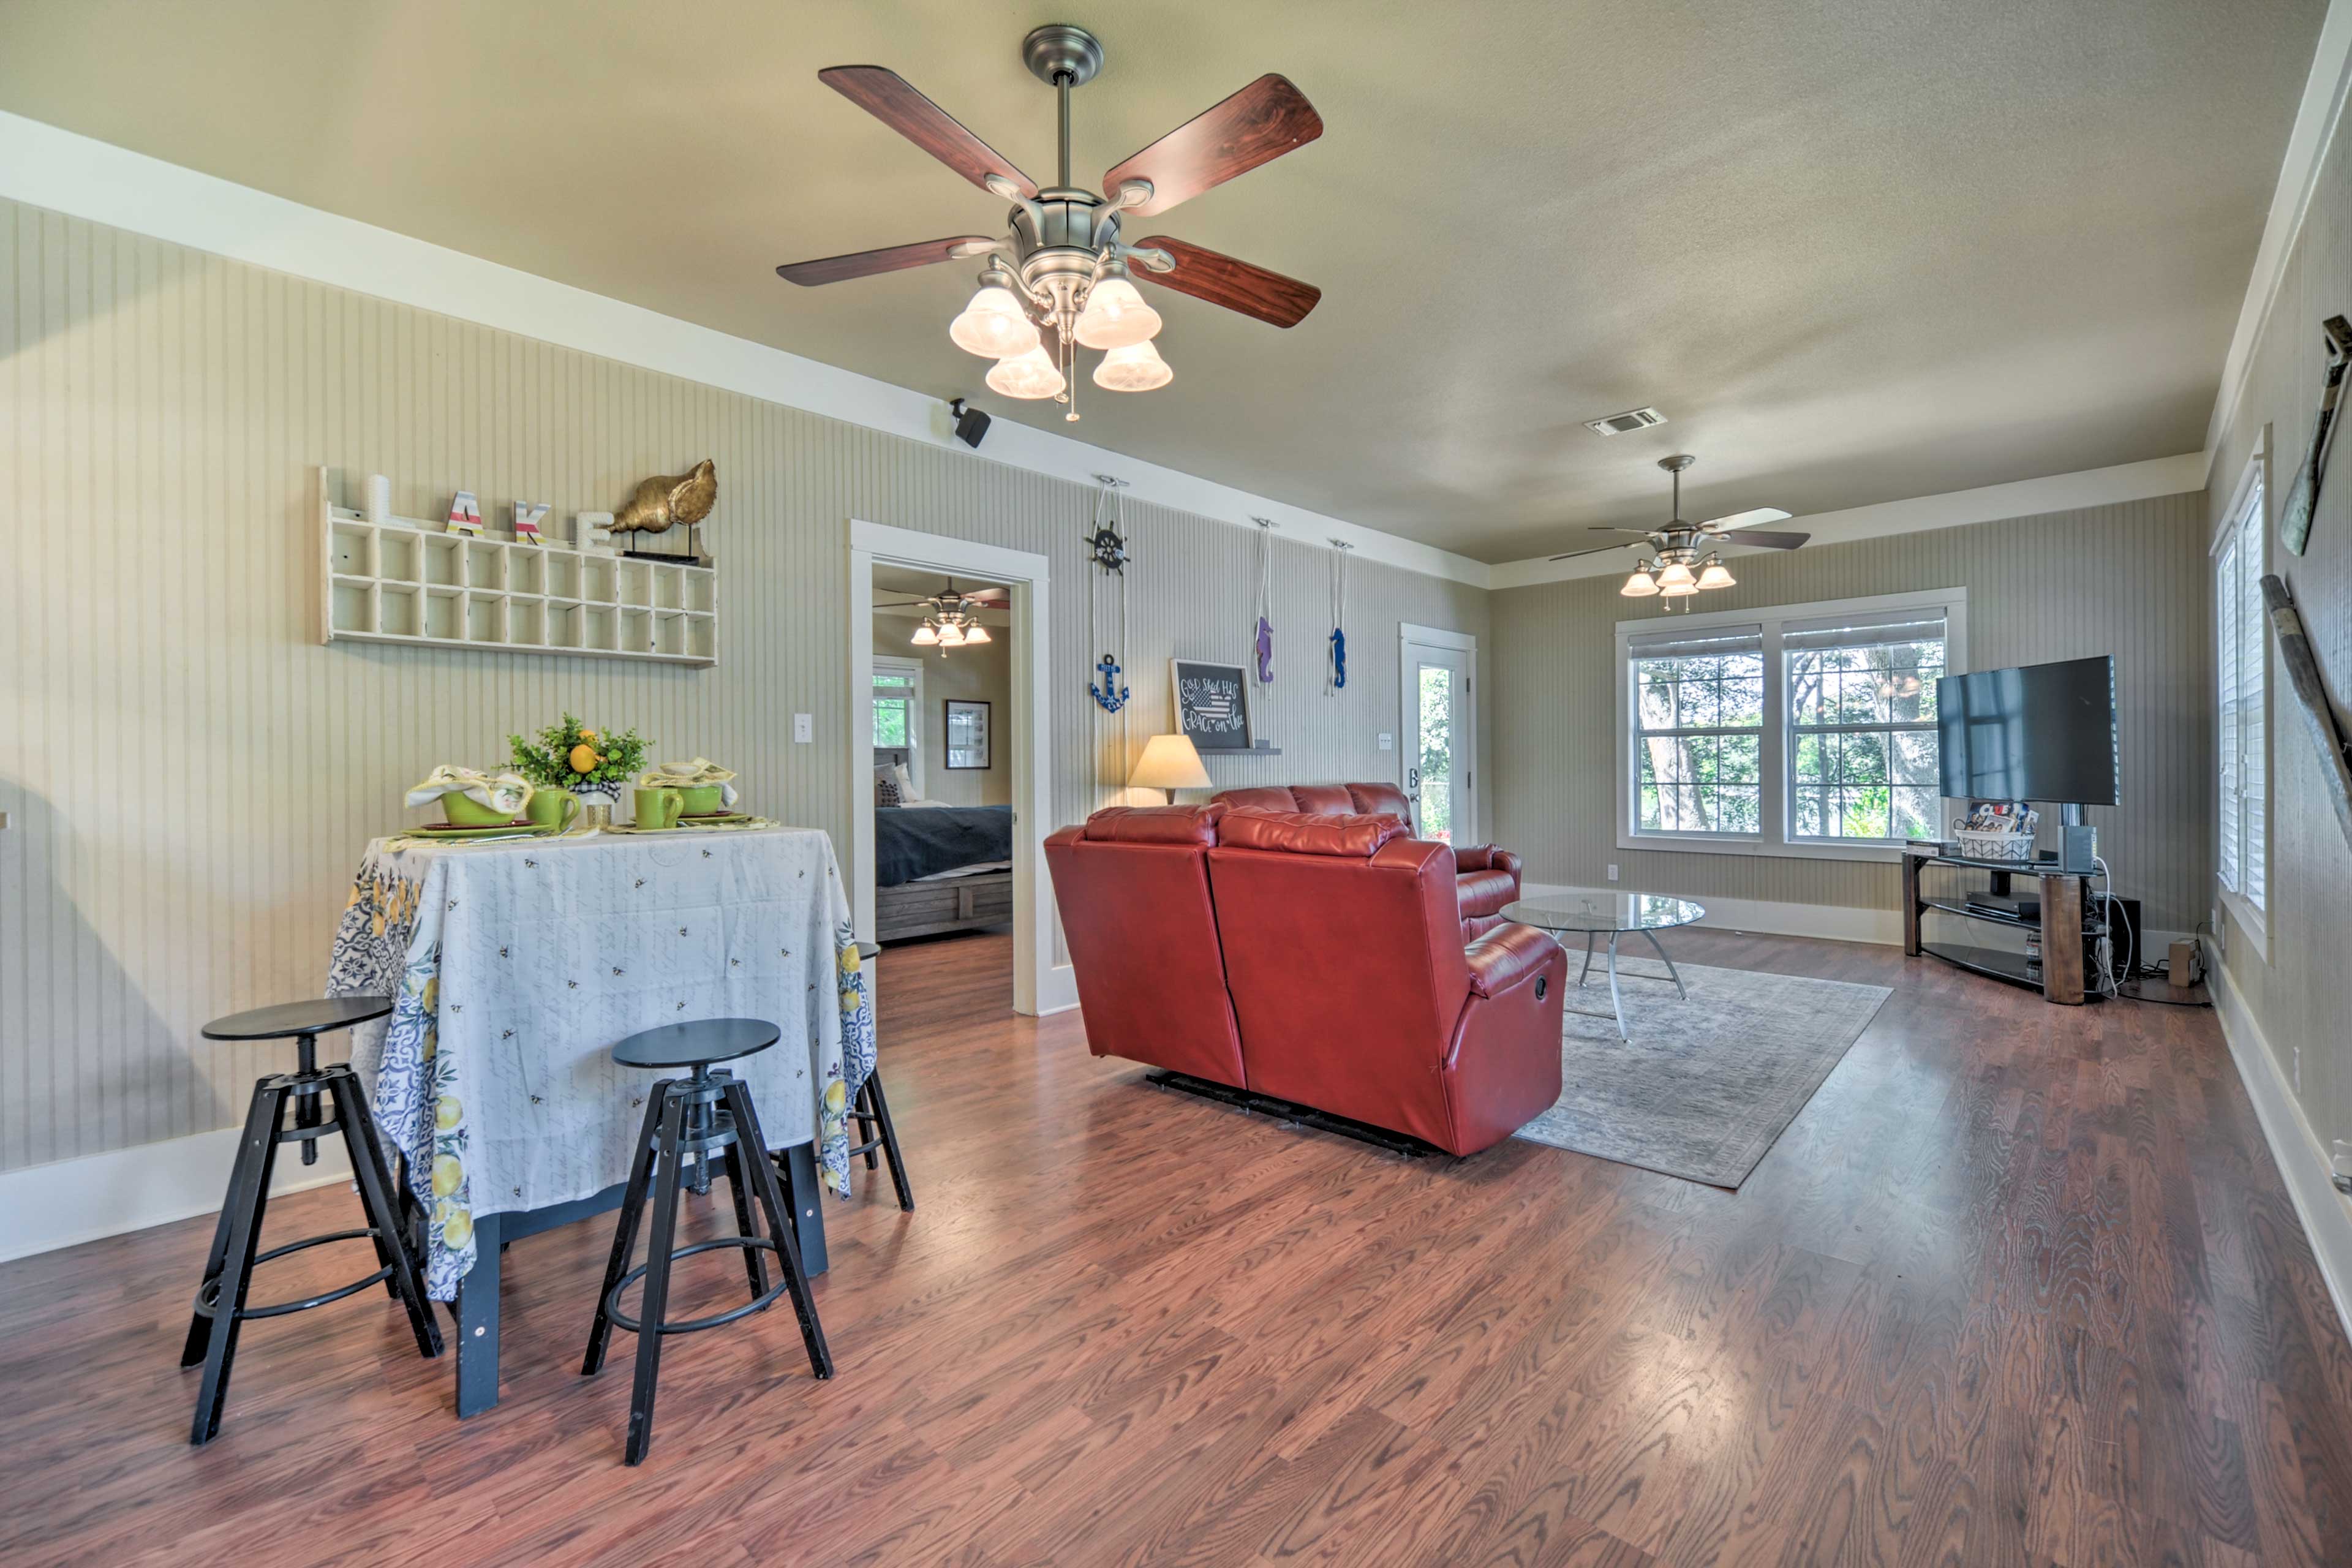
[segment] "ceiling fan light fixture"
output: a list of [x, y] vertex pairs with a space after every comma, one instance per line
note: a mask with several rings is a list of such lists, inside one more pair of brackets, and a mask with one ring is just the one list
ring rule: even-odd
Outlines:
[[963, 629], [950, 621], [941, 626], [937, 637], [938, 645], [943, 647], [953, 647], [962, 646], [966, 640]]
[[1159, 354], [1154, 345], [1147, 339], [1110, 350], [1094, 370], [1092, 380], [1104, 389], [1116, 392], [1139, 392], [1153, 390], [1167, 385], [1173, 378], [1173, 371]]
[[983, 624], [974, 621], [966, 628], [962, 641], [967, 646], [987, 644], [992, 642], [992, 637]]
[[1000, 360], [985, 377], [985, 384], [1002, 395], [1017, 399], [1036, 400], [1058, 396], [1066, 387], [1065, 377], [1040, 345]]
[[997, 359], [1018, 356], [1041, 347], [1040, 333], [1010, 289], [994, 283], [983, 283], [964, 309], [950, 324], [949, 333], [955, 345], [978, 356]]
[[912, 635], [911, 641], [916, 646], [934, 646], [940, 639], [938, 630], [928, 619], [918, 625]]
[[1645, 570], [1636, 568], [1630, 575], [1619, 591], [1622, 596], [1633, 597], [1655, 596], [1660, 591], [1656, 583]]
[[1656, 584], [1661, 592], [1671, 595], [1696, 592], [1696, 579], [1686, 564], [1680, 562], [1669, 562], [1659, 573]]
[[1696, 580], [1696, 586], [1701, 589], [1719, 589], [1736, 585], [1737, 580], [1719, 559], [1711, 557], [1704, 565]]
[[1114, 270], [1093, 284], [1073, 332], [1080, 345], [1108, 352], [1147, 342], [1160, 331], [1163, 320], [1126, 277]]

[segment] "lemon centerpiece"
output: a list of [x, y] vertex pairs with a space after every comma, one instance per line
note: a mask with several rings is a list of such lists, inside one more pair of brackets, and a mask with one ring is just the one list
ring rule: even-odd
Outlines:
[[566, 711], [559, 722], [541, 730], [534, 742], [520, 734], [509, 735], [512, 768], [551, 798], [548, 804], [551, 818], [561, 806], [562, 792], [578, 798], [582, 805], [598, 804], [608, 807], [618, 801], [622, 787], [644, 768], [649, 746], [634, 730], [616, 733], [583, 725], [575, 716]]

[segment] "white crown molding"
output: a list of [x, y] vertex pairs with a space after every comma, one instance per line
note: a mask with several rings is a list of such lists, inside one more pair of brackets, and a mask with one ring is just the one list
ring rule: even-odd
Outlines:
[[2294, 124], [2223, 370], [2205, 442], [2208, 470], [2233, 420], [2252, 367], [2253, 350], [2267, 324], [2352, 86], [2352, 0], [2331, 0]]
[[822, 415], [954, 452], [1084, 484], [1104, 471], [1129, 480], [1131, 496], [1246, 530], [1253, 516], [1271, 517], [1295, 540], [1346, 540], [1358, 558], [1485, 588], [1489, 567], [1467, 557], [1007, 420], [994, 423], [984, 458], [954, 442], [943, 400], [200, 173], [0, 110], [0, 196], [308, 279]]
[[[2208, 457], [2194, 451], [2172, 457], [1800, 517], [1773, 528], [1809, 533], [1816, 545], [2027, 517], [2189, 492], [2204, 489]], [[1624, 574], [1632, 557], [1621, 551], [1555, 563], [1540, 557], [1498, 564], [1492, 568], [1489, 586], [1496, 590], [1582, 578]], [[1761, 552], [1742, 549], [1731, 553], [1750, 556]]]

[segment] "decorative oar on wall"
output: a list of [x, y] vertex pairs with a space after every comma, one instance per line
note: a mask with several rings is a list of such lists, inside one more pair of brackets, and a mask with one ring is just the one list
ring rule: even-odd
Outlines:
[[2305, 727], [2321, 752], [2331, 788], [2331, 800], [2341, 829], [2352, 842], [2352, 752], [2338, 728], [2306, 632], [2289, 589], [2279, 576], [2270, 574], [2260, 580], [2273, 634], [2305, 721]]
[[2280, 520], [2281, 540], [2298, 557], [2305, 553], [2334, 435], [2337, 404], [2348, 366], [2352, 364], [2352, 322], [2340, 315], [2324, 320], [2322, 329], [2329, 358], [2324, 374], [2322, 397], [2313, 434]]

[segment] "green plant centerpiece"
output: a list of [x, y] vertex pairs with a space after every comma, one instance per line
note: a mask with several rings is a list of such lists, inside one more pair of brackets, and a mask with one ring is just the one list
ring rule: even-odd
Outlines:
[[617, 802], [622, 787], [644, 769], [649, 746], [634, 730], [615, 734], [583, 726], [576, 717], [566, 711], [558, 723], [540, 731], [536, 743], [517, 733], [509, 736], [512, 767], [541, 790], [564, 791], [609, 805]]

